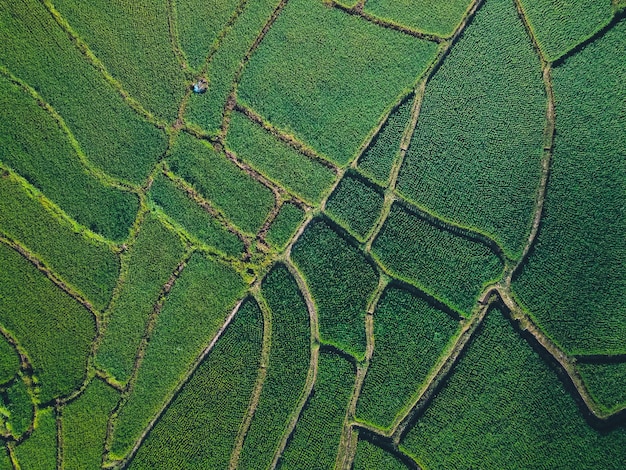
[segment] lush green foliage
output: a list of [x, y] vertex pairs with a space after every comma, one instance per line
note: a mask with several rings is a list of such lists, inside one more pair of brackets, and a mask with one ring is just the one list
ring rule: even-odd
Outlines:
[[166, 142], [165, 135], [143, 120], [124, 103], [122, 98], [85, 59], [41, 3], [35, 0], [21, 0], [16, 2], [3, 2], [0, 6], [0, 42], [7, 45], [0, 50], [0, 62], [14, 74], [34, 88], [60, 113], [91, 161], [112, 174], [136, 182], [142, 182], [159, 155], [164, 151]]
[[379, 217], [382, 209], [384, 197], [378, 189], [355, 175], [346, 174], [329, 198], [326, 205], [326, 212], [341, 225], [353, 233], [358, 240], [364, 241]]
[[370, 144], [359, 159], [358, 163], [358, 167], [361, 172], [383, 186], [387, 185], [394, 162], [399, 153], [402, 137], [409, 122], [413, 103], [413, 99], [407, 98], [393, 110], [383, 125]]
[[310, 224], [294, 246], [292, 256], [294, 262], [302, 272], [307, 282], [318, 310], [320, 337], [322, 341], [338, 346], [345, 351], [357, 356], [363, 356], [366, 344], [364, 318], [367, 302], [377, 285], [378, 277], [374, 268], [366, 259], [358, 248], [350, 244], [322, 220], [315, 220]]
[[626, 214], [624, 210], [624, 196], [626, 192], [626, 176], [624, 126], [626, 107], [622, 85], [626, 77], [626, 63], [622, 56], [626, 31], [626, 21], [622, 21], [604, 36], [552, 71], [557, 113], [555, 147], [541, 227], [534, 249], [519, 278], [513, 285], [515, 292], [542, 328], [570, 353], [626, 352], [626, 277], [623, 270], [626, 265]]
[[578, 369], [590, 393], [597, 403], [605, 410], [611, 412], [626, 406], [626, 362], [616, 362], [614, 363], [578, 363]]
[[181, 134], [178, 138], [169, 161], [172, 170], [191, 184], [218, 209], [222, 211], [235, 224], [246, 232], [255, 233], [261, 226], [274, 203], [274, 196], [270, 190], [241, 170], [223, 155], [216, 152], [208, 142], [197, 140], [186, 134]]
[[609, 431], [598, 432], [587, 423], [578, 408], [576, 402], [555, 373], [515, 330], [499, 311], [490, 311], [482, 328], [444, 387], [438, 394], [403, 443], [403, 448], [415, 456], [423, 466], [433, 468], [496, 468], [500, 469], [541, 468], [561, 469], [584, 468], [618, 469], [622, 466], [624, 449], [626, 445], [626, 429], [622, 426]]
[[78, 222], [111, 239], [121, 239], [125, 238], [137, 212], [138, 202], [136, 196], [110, 187], [105, 187], [91, 174], [86, 171], [75, 150], [70, 144], [67, 136], [57, 122], [24, 90], [0, 76], [0, 119], [3, 124], [0, 128], [0, 161], [9, 166], [47, 196]]
[[368, 0], [365, 7], [365, 11], [375, 16], [410, 28], [422, 32], [447, 37], [451, 36], [460, 23], [463, 16], [470, 4], [470, 0], [450, 0], [443, 2], [436, 0]]
[[151, 186], [149, 194], [152, 200], [164, 210], [167, 215], [180, 225], [193, 237], [224, 254], [236, 258], [240, 258], [244, 249], [243, 243], [236, 235], [229, 231], [214, 217], [195, 202], [183, 191], [162, 174], [159, 174]]
[[167, 12], [167, 0], [135, 0], [131, 2], [120, 0], [91, 0], [87, 3], [76, 0], [54, 0], [55, 6], [77, 34], [88, 44], [94, 54], [102, 61], [109, 72], [122, 83], [123, 87], [135, 98], [160, 118], [172, 121], [177, 117], [178, 105], [184, 94], [186, 85], [182, 69], [173, 52], [169, 31]]
[[267, 374], [256, 410], [245, 440], [239, 463], [238, 468], [257, 470], [269, 468], [275, 450], [279, 443], [289, 421], [290, 416], [302, 394], [309, 366], [310, 352], [310, 337], [309, 314], [303, 298], [294, 279], [283, 265], [277, 265], [267, 276], [262, 285], [262, 292], [271, 311], [271, 346]]
[[435, 55], [436, 45], [393, 30], [385, 29], [338, 10], [326, 7], [321, 1], [291, 0], [285, 7], [244, 71], [239, 89], [239, 99], [275, 125], [295, 135], [320, 152], [339, 164], [345, 164], [353, 158], [358, 148], [389, 105], [422, 74]]
[[289, 145], [278, 140], [260, 126], [252, 122], [242, 113], [236, 112], [232, 114], [227, 138], [228, 145], [239, 157], [268, 178], [313, 204], [319, 203], [335, 179], [335, 173], [328, 167], [298, 152]]
[[131, 464], [130, 469], [176, 468], [187, 469], [227, 468], [237, 431], [247, 409], [259, 366], [263, 327], [261, 313], [254, 301], [246, 301], [227, 330], [172, 403], [155, 427]]
[[14, 377], [20, 365], [20, 359], [14, 347], [8, 342], [4, 336], [0, 335], [0, 384], [5, 384]]
[[319, 366], [313, 395], [309, 399], [277, 467], [281, 469], [326, 469], [333, 468], [339, 444], [343, 420], [355, 377], [354, 366], [343, 358], [335, 354], [321, 350], [319, 354]]
[[83, 382], [87, 360], [95, 333], [95, 321], [90, 312], [57, 287], [31, 264], [15, 251], [0, 243], [0, 322], [27, 351], [32, 362], [34, 375], [38, 378], [40, 391], [40, 402], [46, 402], [55, 397], [69, 394]]
[[353, 466], [353, 470], [405, 470], [408, 468], [403, 463], [390, 453], [379, 447], [365, 440], [360, 439], [358, 442]]
[[149, 342], [130, 397], [118, 416], [114, 429], [114, 436], [112, 444], [112, 453], [121, 456], [127, 452], [154, 415], [165, 403], [166, 399], [204, 348], [208, 345], [239, 297], [243, 294], [244, 286], [240, 277], [228, 267], [195, 254], [190, 260], [172, 289], [156, 321], [156, 325]]
[[6, 445], [1, 449], [0, 450], [0, 469], [3, 470], [14, 470], [14, 468], [9, 456]]
[[427, 87], [420, 113], [418, 124], [398, 179], [398, 190], [410, 199], [450, 220], [487, 232], [513, 257], [520, 256], [531, 227], [535, 196], [541, 172], [541, 161], [546, 110], [546, 99], [539, 61], [511, 0], [492, 0], [485, 3]]
[[5, 389], [0, 389], [0, 395], [3, 402], [3, 408], [8, 411], [8, 417], [0, 416], [0, 425], [8, 431], [15, 439], [19, 439], [28, 429], [34, 418], [34, 406], [31, 397], [28, 392], [25, 382], [19, 376]]
[[374, 317], [374, 352], [357, 405], [356, 418], [383, 428], [389, 428], [398, 414], [409, 404], [411, 398], [422, 386], [427, 377], [459, 328], [459, 324], [447, 314], [436, 308], [423, 299], [407, 291], [392, 287], [386, 291], [377, 308]]
[[609, 23], [612, 18], [611, 0], [520, 0], [524, 11], [528, 18], [529, 23], [544, 55], [550, 61], [554, 61], [593, 35]]
[[119, 260], [110, 247], [82, 233], [77, 232], [67, 221], [61, 220], [48, 210], [39, 198], [31, 193], [12, 175], [0, 176], [0, 232], [20, 243], [40, 258], [66, 281], [74, 286], [93, 302], [97, 308], [103, 308], [110, 298], [119, 272]]
[[18, 462], [23, 470], [35, 469], [40, 470], [57, 470], [57, 433], [55, 417], [51, 408], [38, 411], [34, 433], [26, 440], [15, 448], [14, 453]]
[[304, 220], [304, 212], [298, 207], [293, 204], [285, 203], [281, 207], [276, 217], [272, 223], [266, 235], [266, 238], [269, 243], [279, 249], [283, 249], [296, 231], [298, 227]]
[[454, 309], [466, 314], [471, 311], [483, 287], [499, 277], [502, 271], [502, 264], [499, 258], [486, 246], [476, 241], [468, 239], [461, 233], [455, 233], [435, 226], [396, 203], [392, 206], [390, 214], [372, 247], [374, 256], [392, 272], [416, 285], [447, 303]]

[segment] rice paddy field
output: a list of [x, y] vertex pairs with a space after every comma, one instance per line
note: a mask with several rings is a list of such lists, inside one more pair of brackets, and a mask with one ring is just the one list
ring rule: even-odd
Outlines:
[[67, 0], [0, 0], [0, 470], [298, 470], [505, 469], [626, 470], [626, 5], [623, 0]]

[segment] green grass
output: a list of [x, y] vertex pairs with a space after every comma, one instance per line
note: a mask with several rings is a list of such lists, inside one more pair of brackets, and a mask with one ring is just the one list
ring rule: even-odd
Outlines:
[[304, 387], [309, 366], [310, 354], [310, 336], [309, 315], [306, 305], [295, 281], [284, 265], [277, 265], [264, 280], [262, 286], [262, 293], [271, 311], [271, 346], [267, 374], [257, 408], [244, 442], [238, 468], [257, 470], [269, 468], [273, 458], [274, 452], [279, 443], [289, 421], [290, 416], [297, 404]]
[[211, 60], [208, 71], [209, 87], [206, 93], [199, 95], [192, 95], [188, 104], [185, 119], [214, 135], [218, 133], [222, 124], [224, 107], [233, 88], [233, 84], [248, 51], [280, 2], [279, 0], [252, 0], [247, 2], [242, 12], [233, 26], [221, 41], [217, 50]]
[[259, 366], [263, 327], [261, 312], [254, 301], [247, 301], [217, 344], [178, 395], [151, 433], [130, 465], [129, 469], [179, 468], [189, 469], [228, 468], [228, 463], [238, 430], [247, 409]]
[[20, 358], [13, 346], [8, 342], [4, 336], [0, 335], [0, 384], [5, 384], [14, 377], [20, 366]]
[[601, 408], [608, 412], [612, 412], [626, 406], [626, 362], [617, 362], [615, 363], [578, 363], [578, 369], [591, 395]]
[[221, 32], [225, 27], [241, 2], [241, 0], [212, 0], [208, 1], [196, 0], [175, 1], [178, 36], [180, 46], [184, 53], [188, 63], [192, 69], [200, 69], [204, 64], [209, 52], [215, 45]]
[[124, 382], [130, 377], [140, 341], [145, 332], [147, 321], [154, 308], [160, 292], [183, 257], [184, 247], [177, 235], [166, 229], [152, 214], [148, 214], [140, 228], [137, 239], [124, 256], [124, 267], [122, 280], [117, 295], [107, 313], [107, 322], [96, 357], [97, 363], [120, 381]]
[[246, 232], [254, 234], [262, 225], [274, 202], [274, 197], [271, 191], [239, 168], [222, 154], [217, 153], [208, 142], [197, 140], [186, 134], [181, 134], [178, 138], [168, 161], [173, 172], [187, 181], [216, 207], [224, 213], [233, 223]]
[[595, 34], [611, 21], [613, 14], [611, 0], [521, 0], [521, 4], [544, 55], [550, 62], [559, 58]]
[[298, 152], [288, 144], [280, 141], [262, 127], [248, 119], [244, 114], [235, 111], [231, 117], [227, 140], [228, 145], [239, 157], [268, 178], [311, 204], [318, 204], [331, 186], [335, 179], [335, 174], [333, 170], [317, 161], [313, 160]]
[[390, 178], [390, 174], [394, 163], [399, 152], [403, 134], [409, 122], [411, 111], [413, 104], [412, 96], [402, 101], [396, 109], [394, 109], [370, 144], [359, 159], [358, 164], [359, 170], [368, 177], [382, 185], [386, 186]]
[[14, 454], [20, 465], [21, 469], [26, 470], [32, 469], [41, 470], [57, 470], [57, 433], [55, 417], [51, 408], [39, 410], [35, 424], [35, 429], [32, 435], [22, 443], [15, 447]]
[[63, 469], [72, 470], [77, 470], [100, 467], [101, 463], [108, 418], [119, 398], [119, 393], [100, 380], [94, 378], [80, 397], [65, 406], [62, 413], [63, 461]]
[[34, 375], [38, 378], [40, 391], [39, 400], [45, 403], [53, 398], [69, 394], [82, 383], [86, 372], [87, 360], [96, 331], [94, 318], [87, 310], [68, 295], [59, 289], [32, 265], [15, 251], [0, 243], [0, 322], [27, 352], [32, 363]]
[[0, 139], [3, 144], [0, 148], [0, 161], [9, 166], [46, 195], [79, 223], [110, 239], [119, 240], [126, 237], [135, 217], [138, 207], [137, 196], [104, 186], [91, 174], [87, 172], [63, 130], [51, 115], [44, 110], [33, 98], [22, 89], [0, 76], [0, 119], [3, 124], [0, 130]]
[[407, 466], [390, 453], [368, 441], [360, 439], [358, 442], [353, 466], [353, 470], [406, 470]]
[[335, 221], [348, 230], [361, 242], [365, 240], [379, 217], [382, 209], [384, 196], [377, 188], [355, 175], [346, 174], [329, 198], [326, 205], [326, 211]]
[[366, 344], [364, 319], [368, 300], [378, 284], [378, 276], [373, 266], [368, 263], [362, 252], [339, 235], [323, 220], [314, 220], [307, 228], [293, 248], [292, 259], [305, 277], [318, 311], [320, 335], [321, 340], [334, 345], [355, 356], [363, 356]]
[[281, 206], [278, 214], [272, 223], [266, 235], [266, 240], [273, 246], [282, 250], [304, 220], [305, 216], [304, 212], [298, 207], [293, 204], [286, 203]]
[[165, 403], [168, 396], [203, 350], [209, 343], [235, 304], [236, 300], [242, 296], [245, 287], [240, 277], [229, 268], [196, 254], [190, 260], [172, 289], [156, 321], [156, 325], [152, 334], [131, 395], [119, 414], [115, 424], [111, 449], [114, 456], [123, 456], [131, 447], [154, 415]]
[[235, 258], [241, 258], [244, 248], [243, 243], [236, 235], [229, 231], [213, 216], [195, 202], [182, 190], [162, 174], [158, 174], [150, 188], [150, 198], [163, 209], [165, 213], [183, 228], [188, 234], [225, 255]]
[[165, 134], [141, 119], [123, 100], [119, 95], [86, 60], [40, 2], [33, 0], [20, 0], [13, 2], [4, 2], [0, 7], [0, 41], [8, 46], [0, 50], [0, 62], [14, 74], [39, 92], [62, 116], [89, 159], [95, 164], [111, 174], [136, 183], [142, 182], [166, 146]]
[[623, 467], [623, 451], [626, 445], [626, 429], [622, 426], [601, 432], [594, 429], [586, 422], [573, 398], [557, 375], [514, 329], [499, 311], [490, 311], [482, 328], [456, 367], [446, 384], [402, 443], [402, 448], [415, 456], [425, 468], [489, 468], [508, 469], [531, 468], [569, 469], [617, 469]]
[[282, 470], [293, 469], [326, 469], [333, 468], [338, 449], [342, 426], [351, 391], [354, 384], [355, 372], [352, 364], [336, 354], [321, 350], [319, 356], [319, 365], [314, 394], [310, 397], [277, 467]]
[[179, 105], [185, 92], [186, 85], [182, 68], [173, 51], [169, 33], [167, 13], [167, 0], [143, 0], [128, 2], [121, 0], [96, 0], [85, 3], [78, 0], [54, 0], [54, 5], [76, 33], [88, 44], [92, 51], [103, 63], [112, 76], [120, 81], [129, 94], [160, 118], [169, 121], [176, 119]]
[[415, 214], [395, 203], [380, 233], [372, 245], [372, 253], [392, 273], [420, 287], [465, 315], [471, 311], [484, 286], [500, 277], [503, 267], [501, 261], [487, 246], [454, 233], [434, 226]]
[[0, 389], [1, 391], [3, 406], [9, 413], [8, 417], [0, 417], [0, 422], [9, 432], [13, 438], [18, 439], [27, 431], [33, 420], [34, 416], [34, 405], [23, 380], [18, 376], [8, 388], [4, 389]]
[[427, 376], [431, 373], [440, 356], [449, 346], [459, 329], [459, 323], [455, 321], [447, 314], [431, 305], [425, 300], [405, 290], [393, 287], [386, 291], [379, 303], [374, 315], [374, 352], [357, 405], [356, 414], [358, 419], [388, 430], [398, 415], [403, 411], [417, 391], [421, 389]]
[[435, 43], [426, 42], [390, 29], [385, 29], [337, 9], [328, 8], [321, 1], [291, 0], [285, 7], [244, 71], [239, 88], [239, 100], [256, 111], [273, 124], [296, 136], [341, 166], [352, 160], [359, 147], [385, 111], [407, 88], [412, 87], [434, 57], [437, 47]]
[[531, 227], [536, 192], [541, 174], [541, 162], [546, 109], [546, 97], [539, 60], [511, 0], [492, 0], [485, 3], [426, 88], [417, 126], [398, 178], [398, 190], [413, 201], [455, 222], [490, 234], [512, 258], [520, 257]]
[[102, 309], [110, 298], [119, 273], [119, 260], [108, 245], [98, 241], [86, 234], [80, 233], [66, 221], [61, 220], [48, 210], [39, 197], [28, 191], [18, 179], [10, 175], [0, 176], [0, 233], [20, 243], [43, 260], [48, 267], [92, 301], [97, 308]]
[[453, 0], [442, 2], [438, 0], [367, 0], [364, 10], [368, 13], [396, 24], [402, 25], [414, 30], [443, 37], [450, 37], [459, 25], [470, 5], [471, 0]]
[[604, 36], [552, 71], [557, 113], [557, 133], [541, 228], [533, 250], [519, 277], [513, 284], [513, 290], [542, 328], [569, 353], [590, 354], [625, 352], [626, 322], [626, 277], [623, 270], [626, 265], [626, 219], [623, 202], [626, 191], [626, 166], [623, 159], [626, 152], [623, 124], [626, 107], [621, 86], [626, 76], [626, 64], [620, 57], [626, 35], [626, 21], [621, 21]]

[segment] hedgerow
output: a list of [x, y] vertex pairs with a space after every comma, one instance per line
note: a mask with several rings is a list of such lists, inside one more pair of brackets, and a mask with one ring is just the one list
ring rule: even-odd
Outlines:
[[211, 468], [227, 468], [237, 432], [246, 412], [258, 370], [260, 357], [263, 328], [261, 313], [255, 302], [247, 301], [242, 307], [227, 330], [172, 403], [150, 434], [130, 465], [129, 469], [168, 468], [202, 469]]
[[96, 308], [103, 308], [110, 298], [119, 272], [119, 260], [110, 247], [83, 233], [79, 233], [67, 221], [62, 221], [47, 209], [48, 203], [43, 204], [41, 198], [32, 194], [14, 175], [0, 176], [0, 233], [20, 243], [43, 260], [46, 264], [62, 278], [74, 286], [95, 304]]
[[95, 321], [90, 312], [68, 295], [59, 289], [46, 277], [15, 251], [3, 244], [0, 245], [0, 322], [16, 339], [27, 352], [32, 362], [34, 376], [38, 378], [40, 391], [39, 400], [43, 402], [68, 394], [82, 383], [86, 370], [87, 360], [95, 333]]
[[293, 204], [285, 203], [281, 207], [276, 217], [272, 223], [266, 235], [266, 240], [272, 245], [279, 249], [283, 249], [289, 240], [303, 221], [305, 216], [304, 212], [298, 207]]
[[0, 49], [0, 62], [14, 74], [40, 93], [62, 116], [89, 159], [95, 164], [111, 174], [136, 183], [141, 183], [166, 147], [166, 137], [164, 133], [142, 119], [124, 102], [122, 98], [85, 59], [63, 30], [58, 25], [42, 3], [34, 0], [22, 0], [18, 2], [4, 2], [0, 7], [0, 20], [4, 26], [0, 30], [0, 41], [9, 46]]
[[168, 396], [216, 333], [235, 304], [236, 300], [242, 296], [245, 287], [239, 275], [230, 268], [195, 253], [190, 260], [172, 289], [163, 307], [158, 316], [131, 394], [128, 400], [115, 421], [111, 451], [113, 456], [124, 456], [151, 419], [164, 404]]
[[483, 326], [454, 370], [448, 380], [402, 443], [402, 449], [415, 456], [422, 466], [433, 468], [490, 468], [507, 469], [532, 468], [620, 468], [626, 442], [626, 429], [620, 426], [609, 431], [599, 431], [590, 426], [581, 413], [575, 400], [565, 388], [560, 378], [513, 328], [500, 312], [491, 310], [484, 321]]
[[622, 21], [603, 36], [553, 70], [553, 82], [556, 105], [556, 122], [557, 132], [541, 227], [534, 248], [513, 287], [514, 292], [543, 329], [569, 353], [624, 353], [626, 332], [626, 277], [623, 270], [626, 265], [626, 220], [623, 203], [626, 192], [626, 166], [623, 161], [626, 150], [623, 122], [626, 111], [626, 104], [620, 85], [626, 76], [626, 64], [620, 57], [626, 35], [626, 21]]
[[135, 217], [138, 207], [137, 197], [132, 194], [102, 185], [100, 181], [87, 171], [59, 125], [33, 98], [15, 84], [0, 75], [0, 118], [3, 124], [0, 128], [0, 138], [4, 144], [0, 147], [0, 161], [14, 170], [42, 192], [78, 222], [110, 239], [119, 240], [126, 237]]
[[397, 415], [409, 404], [410, 400], [423, 385], [425, 380], [459, 329], [459, 323], [455, 321], [447, 314], [428, 303], [428, 301], [402, 289], [392, 287], [387, 290], [379, 303], [374, 316], [374, 351], [357, 404], [356, 415], [358, 419], [386, 429], [392, 425]]
[[57, 470], [57, 433], [56, 422], [52, 408], [46, 408], [38, 411], [35, 423], [35, 429], [31, 436], [19, 445], [15, 447], [14, 454], [22, 469], [53, 470]]
[[626, 383], [626, 362], [607, 363], [579, 363], [577, 367], [591, 395], [601, 408], [608, 412], [613, 412], [625, 406], [626, 406], [626, 389], [623, 384]]
[[293, 434], [279, 462], [278, 468], [285, 469], [297, 468], [318, 469], [324, 469], [333, 468], [338, 450], [343, 421], [355, 378], [354, 366], [348, 361], [334, 353], [321, 350], [319, 354], [318, 372], [312, 396], [308, 400], [307, 405], [299, 419]]
[[34, 416], [34, 405], [23, 380], [19, 376], [5, 389], [0, 389], [2, 398], [3, 406], [8, 412], [8, 417], [0, 417], [0, 425], [6, 428], [13, 438], [18, 439], [27, 431], [33, 420]]
[[535, 197], [541, 174], [541, 162], [546, 111], [546, 98], [539, 60], [511, 0], [490, 0], [483, 5], [426, 88], [417, 126], [398, 178], [398, 190], [413, 201], [455, 222], [489, 233], [511, 257], [520, 257], [531, 227]]
[[310, 224], [294, 246], [292, 254], [293, 261], [302, 272], [307, 282], [318, 310], [320, 336], [321, 340], [335, 345], [355, 356], [363, 356], [366, 344], [364, 319], [368, 299], [378, 284], [378, 276], [373, 266], [369, 264], [362, 252], [343, 238], [323, 220], [316, 220]]
[[436, 44], [372, 24], [338, 9], [329, 8], [322, 3], [305, 0], [291, 0], [286, 6], [244, 70], [238, 92], [240, 101], [253, 109], [273, 124], [296, 136], [338, 164], [343, 165], [351, 160], [371, 129], [375, 126], [387, 107], [418, 79], [436, 54]]
[[273, 193], [267, 188], [240, 169], [223, 155], [216, 152], [208, 142], [197, 140], [186, 134], [181, 134], [177, 139], [171, 155], [168, 161], [173, 172], [187, 181], [206, 198], [225, 214], [232, 222], [246, 232], [254, 234], [258, 231], [274, 203]]
[[263, 281], [262, 292], [271, 311], [271, 346], [267, 374], [255, 413], [245, 439], [239, 462], [238, 468], [256, 470], [269, 468], [275, 451], [287, 426], [290, 416], [297, 404], [303, 391], [309, 366], [310, 354], [310, 337], [309, 314], [304, 300], [294, 279], [283, 265], [277, 265]]
[[360, 439], [358, 442], [352, 470], [406, 470], [407, 466], [390, 453], [366, 440]]
[[235, 111], [231, 116], [227, 138], [227, 142], [230, 147], [239, 157], [268, 178], [312, 204], [319, 203], [335, 179], [335, 173], [328, 167], [298, 152], [287, 144], [279, 141], [260, 126], [254, 123], [241, 113]]
[[5, 384], [14, 377], [20, 366], [20, 358], [13, 346], [8, 342], [4, 336], [0, 335], [0, 384]]

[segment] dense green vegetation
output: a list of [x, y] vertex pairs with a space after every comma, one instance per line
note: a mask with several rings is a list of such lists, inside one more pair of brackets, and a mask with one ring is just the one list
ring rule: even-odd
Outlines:
[[67, 395], [80, 386], [84, 378], [87, 359], [95, 336], [95, 322], [91, 313], [64, 292], [59, 289], [30, 263], [6, 245], [0, 243], [0, 322], [25, 349], [30, 358], [40, 391], [39, 400], [44, 403], [56, 397]]
[[336, 9], [327, 8], [321, 1], [293, 0], [288, 2], [245, 69], [239, 88], [239, 99], [275, 125], [296, 136], [321, 153], [341, 165], [351, 160], [370, 130], [377, 123], [385, 109], [406, 89], [412, 86], [434, 57], [437, 45], [391, 30], [382, 28]]
[[626, 406], [626, 373], [626, 362], [614, 362], [609, 363], [578, 363], [578, 369], [590, 393], [596, 402], [607, 412], [612, 412]]
[[372, 254], [393, 273], [449, 304], [451, 308], [461, 312], [465, 315], [471, 311], [479, 294], [485, 285], [499, 278], [502, 270], [501, 261], [488, 247], [477, 241], [469, 239], [461, 233], [456, 233], [433, 225], [414, 213], [395, 202], [379, 235], [373, 243]]
[[370, 144], [359, 159], [358, 164], [359, 170], [368, 177], [382, 185], [386, 186], [388, 182], [393, 165], [400, 150], [401, 140], [409, 121], [413, 104], [412, 95], [403, 101], [392, 112]]
[[216, 345], [177, 396], [150, 434], [129, 467], [133, 469], [174, 468], [188, 469], [227, 468], [239, 425], [247, 409], [259, 365], [263, 328], [261, 313], [255, 301], [246, 301]]
[[294, 262], [302, 272], [307, 282], [318, 310], [320, 337], [322, 341], [335, 345], [347, 352], [356, 356], [363, 356], [366, 342], [364, 320], [367, 303], [377, 284], [378, 277], [374, 268], [366, 259], [361, 251], [343, 238], [324, 221], [319, 219], [312, 222], [294, 246], [292, 256]]
[[13, 346], [10, 344], [4, 336], [0, 335], [0, 384], [5, 384], [14, 377], [20, 366], [20, 358]]
[[539, 468], [567, 469], [579, 468], [616, 469], [622, 466], [623, 449], [626, 445], [626, 430], [623, 425], [605, 432], [597, 431], [586, 422], [572, 396], [566, 390], [557, 375], [513, 328], [499, 311], [490, 311], [482, 328], [442, 390], [438, 394], [403, 442], [402, 447], [416, 458], [421, 465], [432, 468], [496, 468], [500, 469]]
[[353, 466], [353, 470], [406, 470], [407, 467], [403, 463], [390, 453], [366, 440], [360, 439], [358, 442]]
[[227, 141], [230, 147], [239, 157], [268, 178], [312, 204], [319, 203], [335, 179], [335, 174], [332, 169], [298, 152], [288, 144], [282, 142], [241, 113], [235, 112], [231, 117]]
[[279, 249], [283, 249], [289, 240], [294, 234], [304, 220], [304, 213], [300, 208], [293, 204], [289, 203], [285, 203], [281, 207], [276, 217], [272, 223], [266, 235], [266, 240], [273, 246]]
[[626, 62], [621, 59], [626, 31], [626, 21], [622, 21], [600, 39], [594, 42], [553, 70], [553, 79], [557, 113], [555, 148], [541, 228], [533, 251], [513, 287], [516, 294], [542, 328], [570, 353], [589, 353], [626, 352], [624, 340], [626, 336], [626, 277], [623, 270], [626, 265], [626, 214], [624, 210], [624, 196], [626, 192], [626, 166], [624, 158], [626, 147], [623, 124], [626, 107], [621, 84], [626, 76]]
[[274, 202], [273, 193], [267, 188], [240, 169], [223, 155], [216, 152], [208, 142], [197, 140], [186, 134], [181, 134], [178, 138], [168, 161], [173, 172], [187, 181], [217, 208], [222, 211], [236, 225], [246, 232], [256, 233], [263, 223]]
[[354, 366], [343, 358], [333, 353], [321, 350], [319, 354], [319, 366], [314, 392], [310, 397], [277, 467], [282, 470], [293, 469], [323, 469], [334, 468], [335, 459], [338, 449], [344, 415], [354, 382]]
[[165, 135], [143, 120], [124, 103], [123, 99], [85, 59], [66, 34], [60, 28], [41, 2], [33, 0], [0, 3], [0, 41], [11, 46], [0, 49], [0, 63], [12, 73], [39, 92], [46, 101], [60, 114], [90, 160], [107, 172], [137, 183], [142, 182], [159, 155], [164, 151], [166, 142]]
[[167, 398], [202, 351], [210, 342], [237, 301], [243, 294], [244, 286], [240, 277], [229, 267], [195, 254], [190, 260], [172, 289], [156, 319], [156, 323], [135, 381], [131, 395], [117, 417], [114, 428], [114, 436], [111, 449], [114, 456], [123, 456], [130, 448], [151, 419], [166, 402]]
[[0, 129], [0, 139], [3, 144], [0, 148], [0, 162], [10, 167], [57, 204], [79, 223], [108, 238], [116, 240], [125, 238], [137, 212], [138, 204], [136, 196], [102, 185], [100, 181], [87, 171], [58, 122], [21, 88], [0, 76], [0, 115], [3, 125]]
[[374, 334], [375, 348], [357, 405], [356, 415], [358, 419], [375, 425], [381, 428], [389, 428], [398, 414], [409, 404], [410, 400], [422, 386], [427, 377], [459, 328], [459, 324], [448, 315], [430, 304], [425, 300], [405, 290], [394, 287], [387, 290], [379, 303], [374, 316]]
[[5, 389], [1, 389], [2, 405], [8, 412], [6, 417], [0, 415], [0, 426], [6, 429], [13, 438], [18, 439], [28, 430], [33, 421], [35, 412], [32, 400], [25, 383], [20, 377], [17, 377], [10, 386]]
[[57, 432], [55, 416], [51, 407], [43, 410], [39, 410], [35, 423], [35, 429], [33, 433], [29, 438], [19, 445], [15, 447], [14, 454], [20, 466], [24, 470], [34, 469], [41, 470], [57, 470]]
[[100, 380], [94, 379], [79, 397], [65, 406], [62, 413], [63, 463], [63, 469], [72, 470], [79, 470], [99, 467], [101, 462], [108, 418], [119, 398], [119, 394], [113, 389]]
[[262, 292], [271, 311], [271, 346], [267, 374], [253, 420], [246, 436], [238, 467], [244, 469], [258, 470], [268, 468], [272, 460], [274, 453], [287, 426], [290, 416], [302, 394], [309, 366], [310, 354], [309, 348], [310, 340], [309, 314], [306, 305], [295, 281], [284, 265], [276, 265], [262, 283]]
[[513, 258], [520, 255], [531, 227], [535, 196], [541, 173], [541, 161], [546, 108], [546, 100], [539, 62], [512, 0], [492, 0], [485, 3], [427, 87], [416, 130], [398, 178], [398, 189], [410, 199], [450, 220], [489, 233]]
[[381, 212], [383, 204], [383, 195], [377, 188], [355, 175], [346, 174], [329, 198], [326, 205], [326, 212], [341, 225], [354, 234], [358, 240], [364, 241], [372, 229]]

